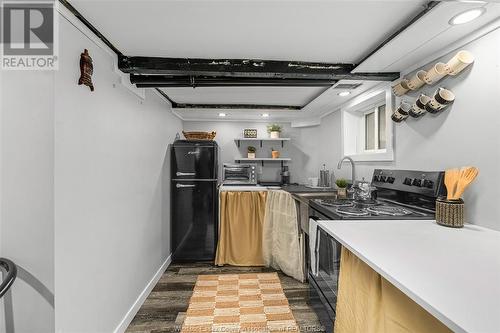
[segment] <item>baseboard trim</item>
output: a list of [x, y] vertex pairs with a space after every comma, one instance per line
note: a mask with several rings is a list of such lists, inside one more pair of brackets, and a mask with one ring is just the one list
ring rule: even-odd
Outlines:
[[114, 333], [122, 333], [126, 331], [126, 330], [144, 302], [149, 294], [160, 279], [166, 269], [167, 269], [171, 262], [171, 254], [167, 258], [157, 271], [144, 289], [133, 304], [120, 323], [114, 331]]

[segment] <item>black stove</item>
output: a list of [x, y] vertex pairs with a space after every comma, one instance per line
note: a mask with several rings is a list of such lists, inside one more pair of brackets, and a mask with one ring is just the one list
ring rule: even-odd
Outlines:
[[403, 205], [382, 199], [374, 200], [370, 202], [342, 199], [340, 201], [332, 199], [315, 199], [310, 203], [313, 209], [316, 209], [329, 218], [334, 220], [341, 219], [431, 219], [435, 216], [433, 211], [411, 206]]
[[386, 220], [397, 219], [395, 220], [433, 219], [435, 215], [435, 199], [444, 194], [444, 172], [430, 172], [403, 170], [389, 170], [375, 169], [372, 179], [372, 185], [376, 187], [377, 199], [367, 200], [341, 199], [317, 199], [309, 201], [312, 210], [320, 213], [326, 218], [334, 220], [349, 219], [364, 220], [369, 219], [378, 220], [382, 219]]

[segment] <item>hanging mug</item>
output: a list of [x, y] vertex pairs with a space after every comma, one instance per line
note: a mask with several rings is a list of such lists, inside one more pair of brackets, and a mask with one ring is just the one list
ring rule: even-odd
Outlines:
[[411, 77], [407, 84], [410, 90], [416, 90], [423, 86], [426, 83], [424, 79], [427, 74], [427, 72], [423, 70], [420, 70]]
[[398, 97], [403, 95], [410, 90], [408, 86], [408, 80], [404, 79], [400, 80], [395, 86], [392, 87], [392, 92], [393, 90], [394, 95], [398, 96]]
[[446, 63], [438, 62], [428, 71], [424, 78], [425, 82], [430, 85], [435, 83], [440, 80], [445, 76], [447, 75], [449, 71], [449, 67]]
[[436, 91], [431, 99], [427, 104], [425, 108], [429, 112], [434, 114], [440, 111], [452, 103], [455, 99], [455, 94], [450, 90], [440, 87]]
[[407, 118], [412, 107], [412, 105], [406, 102], [401, 102], [400, 106], [397, 108], [391, 116], [391, 118], [393, 121], [398, 123], [401, 122]]
[[457, 53], [453, 58], [449, 60], [447, 64], [449, 68], [449, 75], [453, 76], [458, 74], [459, 73], [468, 66], [474, 62], [474, 58], [473, 54], [465, 50], [462, 50]]
[[417, 99], [409, 112], [409, 115], [414, 118], [418, 118], [422, 116], [426, 113], [426, 105], [430, 102], [431, 98], [425, 94], [421, 94]]

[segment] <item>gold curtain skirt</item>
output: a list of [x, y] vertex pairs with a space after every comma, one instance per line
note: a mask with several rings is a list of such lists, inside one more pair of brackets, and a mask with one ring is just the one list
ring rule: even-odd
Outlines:
[[219, 238], [215, 262], [217, 266], [227, 264], [238, 266], [263, 266], [264, 262], [262, 250], [262, 236], [267, 194], [265, 191], [237, 192], [224, 191], [220, 193], [220, 207]]
[[452, 331], [446, 326], [372, 269], [365, 263], [342, 246], [341, 261], [341, 266], [339, 278], [339, 288], [336, 308], [335, 333], [394, 333], [398, 332], [417, 333], [448, 333]]

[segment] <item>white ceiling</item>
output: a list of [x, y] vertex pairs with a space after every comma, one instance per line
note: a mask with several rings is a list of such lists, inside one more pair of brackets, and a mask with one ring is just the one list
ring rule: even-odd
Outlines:
[[195, 88], [161, 88], [173, 101], [180, 103], [213, 104], [251, 104], [274, 105], [279, 105], [302, 106], [325, 91], [326, 87], [199, 87]]
[[411, 17], [423, 9], [424, 0], [400, 1], [316, 1], [312, 0], [296, 1], [258, 1], [254, 0], [238, 1], [180, 1], [150, 0], [132, 1], [106, 0], [102, 1], [70, 0], [71, 4], [79, 11], [124, 54], [132, 56], [153, 56], [195, 58], [252, 58], [257, 59], [355, 63]]
[[[228, 121], [242, 120], [249, 121], [268, 121], [272, 120], [281, 121], [288, 121], [305, 118], [319, 118], [326, 113], [330, 112], [351, 99], [381, 83], [376, 81], [368, 81], [364, 82], [360, 81], [344, 80], [340, 80], [337, 85], [342, 83], [351, 84], [362, 83], [362, 85], [351, 91], [351, 95], [343, 97], [338, 95], [339, 92], [344, 91], [344, 89], [337, 89], [336, 86], [329, 88], [322, 94], [316, 98], [300, 111], [287, 111], [259, 110], [251, 111], [243, 109], [237, 109], [225, 110], [226, 116], [223, 120]], [[219, 119], [218, 114], [223, 111], [216, 109], [176, 109], [176, 113], [184, 120], [210, 120]], [[268, 113], [270, 118], [262, 118], [261, 113]]]
[[[357, 67], [355, 71], [361, 72], [380, 71], [394, 71], [403, 72], [413, 65], [431, 56], [448, 45], [464, 37], [490, 22], [500, 19], [500, 3], [456, 2], [443, 2], [428, 13], [417, 22], [400, 34], [371, 57]], [[466, 24], [461, 25], [451, 26], [448, 22], [452, 17], [468, 9], [485, 6], [487, 12], [478, 19]]]
[[[195, 58], [241, 58], [356, 63], [423, 8], [427, 0], [325, 0], [321, 1], [311, 0], [228, 0], [224, 1], [202, 0], [69, 0], [72, 4], [122, 52], [130, 56], [153, 56]], [[365, 61], [355, 70], [360, 72], [405, 71], [487, 24], [500, 18], [500, 3], [486, 3], [450, 0], [441, 3]], [[285, 88], [232, 87], [228, 88], [164, 88], [165, 92], [177, 103], [283, 104], [292, 105], [302, 105], [320, 92], [322, 88], [289, 87]], [[274, 119], [283, 121], [304, 118], [316, 118], [338, 108], [341, 104], [380, 83], [367, 81], [347, 97], [339, 97], [334, 88], [328, 89], [301, 111], [265, 111]], [[469, 8], [485, 6], [487, 10], [486, 14], [471, 23], [453, 27], [448, 24], [449, 19], [456, 14]], [[183, 119], [200, 120], [218, 118], [219, 109], [175, 109]], [[227, 110], [227, 120], [252, 120], [261, 119], [262, 110]]]

